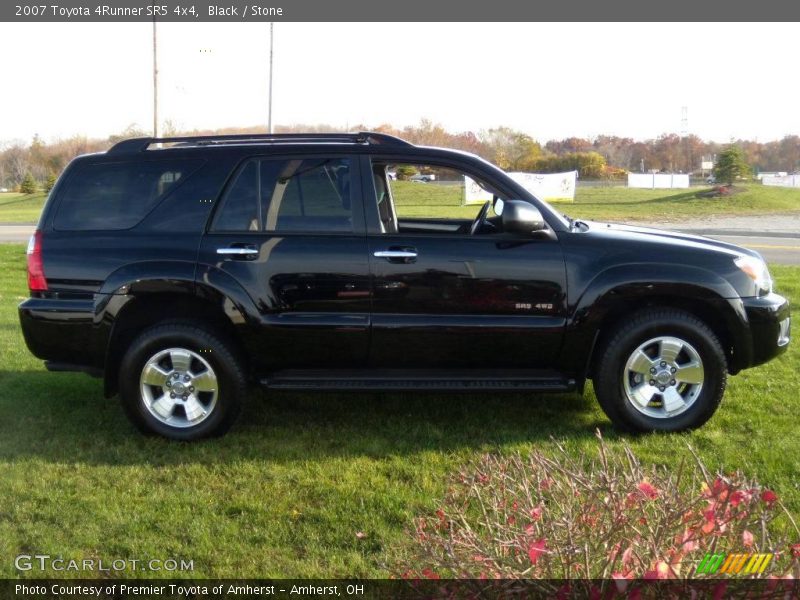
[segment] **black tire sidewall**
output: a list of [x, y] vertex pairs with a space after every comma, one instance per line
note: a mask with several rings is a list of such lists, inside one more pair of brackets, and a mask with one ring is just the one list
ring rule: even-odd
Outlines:
[[[727, 368], [724, 354], [714, 334], [704, 324], [687, 313], [685, 319], [678, 315], [645, 317], [634, 325], [623, 330], [607, 347], [599, 366], [599, 375], [596, 379], [596, 392], [604, 410], [615, 423], [634, 431], [677, 431], [695, 428], [706, 422], [717, 409], [725, 390]], [[705, 375], [702, 390], [691, 406], [684, 412], [674, 417], [662, 419], [650, 417], [638, 411], [627, 398], [623, 386], [623, 373], [626, 362], [637, 347], [648, 340], [660, 336], [672, 336], [686, 341], [696, 349], [702, 359]]]
[[[241, 372], [230, 349], [214, 335], [197, 327], [167, 324], [154, 327], [141, 334], [131, 345], [121, 362], [119, 376], [119, 388], [123, 406], [131, 421], [142, 431], [157, 434], [171, 439], [188, 441], [221, 434], [229, 428], [239, 411], [243, 384]], [[145, 363], [158, 352], [173, 347], [184, 348], [200, 355], [210, 364], [216, 374], [219, 387], [217, 400], [211, 415], [196, 426], [185, 428], [172, 427], [161, 422], [148, 411], [143, 402], [140, 391], [140, 376]]]

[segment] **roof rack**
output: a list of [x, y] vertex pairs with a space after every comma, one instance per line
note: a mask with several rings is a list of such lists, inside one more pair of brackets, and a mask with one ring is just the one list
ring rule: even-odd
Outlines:
[[357, 132], [355, 133], [294, 133], [260, 134], [211, 135], [203, 136], [173, 137], [154, 138], [149, 137], [126, 139], [117, 143], [109, 149], [108, 153], [117, 153], [140, 152], [147, 150], [151, 145], [161, 143], [173, 143], [182, 147], [193, 146], [206, 146], [251, 143], [288, 143], [321, 142], [337, 143], [347, 142], [357, 144], [396, 146], [411, 146], [412, 144], [400, 138], [383, 133], [369, 132]]

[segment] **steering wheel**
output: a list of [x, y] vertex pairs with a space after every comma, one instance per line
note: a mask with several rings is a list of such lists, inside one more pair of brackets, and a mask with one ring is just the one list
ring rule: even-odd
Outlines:
[[470, 235], [475, 235], [486, 220], [487, 215], [492, 203], [491, 201], [487, 201], [482, 207], [479, 212], [476, 218], [472, 224], [470, 228]]

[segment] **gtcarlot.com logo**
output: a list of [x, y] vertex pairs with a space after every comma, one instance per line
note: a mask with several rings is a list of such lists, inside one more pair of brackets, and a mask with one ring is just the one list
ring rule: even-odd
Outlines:
[[193, 560], [168, 558], [164, 559], [148, 559], [120, 558], [109, 560], [97, 558], [85, 558], [79, 559], [43, 554], [22, 554], [15, 558], [15, 567], [20, 571], [86, 572], [164, 571], [171, 572], [194, 571]]

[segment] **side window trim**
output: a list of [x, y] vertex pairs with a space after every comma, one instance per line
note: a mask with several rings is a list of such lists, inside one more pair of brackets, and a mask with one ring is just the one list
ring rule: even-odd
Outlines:
[[[363, 184], [361, 180], [363, 171], [362, 164], [363, 153], [353, 152], [322, 152], [304, 153], [294, 152], [277, 156], [268, 154], [255, 154], [246, 156], [236, 164], [217, 200], [214, 210], [208, 221], [206, 229], [207, 234], [279, 235], [284, 236], [310, 235], [341, 236], [366, 235], [367, 223], [364, 204]], [[326, 158], [345, 159], [350, 160], [350, 195], [353, 232], [335, 231], [265, 231], [265, 220], [270, 217], [263, 214], [263, 204], [260, 200], [261, 196], [261, 173], [260, 162], [265, 161], [301, 161]], [[251, 161], [257, 163], [258, 181], [257, 198], [259, 199], [257, 208], [261, 230], [257, 231], [247, 230], [222, 230], [215, 227], [224, 208], [230, 191], [241, 173]]]

